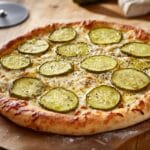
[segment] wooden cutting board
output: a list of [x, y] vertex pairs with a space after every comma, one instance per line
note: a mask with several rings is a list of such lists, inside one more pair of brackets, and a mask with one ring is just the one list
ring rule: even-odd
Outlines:
[[[128, 24], [145, 29], [145, 30], [150, 31], [150, 15], [139, 17], [132, 19], [128, 19], [124, 17], [120, 9], [117, 5], [117, 1], [113, 0], [109, 1], [109, 0], [105, 1], [105, 3], [101, 3], [84, 7], [81, 7], [76, 4], [71, 1], [73, 0], [10, 0], [12, 1], [20, 3], [27, 7], [30, 13], [30, 16], [28, 20], [22, 24], [15, 27], [3, 29], [0, 29], [0, 47], [10, 40], [31, 30], [31, 29], [51, 23], [56, 22], [65, 22], [94, 19], [106, 21], [115, 22], [123, 24]], [[120, 148], [120, 150], [148, 150], [150, 147], [150, 132], [148, 132], [143, 135], [141, 135], [129, 141]]]

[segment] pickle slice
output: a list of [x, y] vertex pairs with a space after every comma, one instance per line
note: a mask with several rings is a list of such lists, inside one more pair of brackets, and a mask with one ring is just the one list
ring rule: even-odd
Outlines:
[[120, 61], [120, 67], [123, 68], [134, 68], [140, 70], [145, 70], [150, 68], [150, 60], [146, 60], [142, 59], [143, 60], [136, 58], [130, 57], [126, 60], [122, 59], [118, 60]]
[[142, 89], [148, 86], [150, 82], [150, 80], [148, 76], [149, 75], [147, 75], [143, 72], [139, 71], [135, 69], [131, 69], [127, 68], [129, 69], [122, 69], [115, 71], [112, 75], [112, 79], [111, 79], [113, 84], [117, 87], [123, 89], [133, 91], [137, 91]]
[[41, 98], [39, 103], [44, 107], [50, 110], [52, 110], [58, 112], [67, 112], [75, 109], [78, 105], [78, 99], [76, 95], [71, 91], [67, 90], [63, 88], [56, 88], [52, 89], [47, 93], [43, 96]]
[[75, 39], [76, 35], [76, 31], [72, 28], [66, 28], [68, 27], [64, 28], [61, 28], [54, 31], [52, 33], [49, 37], [49, 40], [53, 42], [65, 42], [70, 41], [74, 39]]
[[139, 70], [143, 70], [148, 69], [150, 68], [150, 61], [148, 60], [143, 61], [138, 59], [131, 59], [129, 64], [128, 67], [129, 68], [134, 68]]
[[81, 42], [82, 43], [70, 44], [66, 44], [58, 47], [57, 50], [57, 54], [68, 57], [80, 56], [87, 55], [89, 53], [90, 49], [88, 44]]
[[127, 54], [137, 57], [150, 57], [150, 44], [139, 43], [137, 42], [133, 42], [131, 43], [125, 44], [125, 45], [121, 47], [121, 51]]
[[117, 63], [117, 61], [113, 58], [109, 56], [99, 55], [95, 56], [92, 56], [88, 58], [87, 58], [81, 62], [81, 66], [82, 68], [87, 70], [88, 71], [95, 72], [99, 73], [100, 72], [108, 71], [116, 67]]
[[49, 46], [50, 45], [46, 42], [48, 41], [37, 39], [31, 39], [33, 40], [29, 40], [27, 41], [18, 48], [18, 51], [22, 53], [29, 54], [37, 54], [42, 53], [48, 50]]
[[73, 68], [71, 64], [67, 62], [63, 61], [50, 61], [46, 62], [40, 66], [39, 70], [40, 74], [47, 76], [54, 76], [66, 74], [74, 70], [73, 69]]
[[27, 77], [22, 77], [24, 78], [20, 78], [14, 81], [13, 84], [13, 85], [10, 91], [12, 95], [14, 95], [18, 97], [25, 98], [31, 98], [35, 97], [39, 95], [43, 92], [44, 85], [39, 79]]
[[31, 64], [30, 58], [20, 54], [9, 54], [11, 55], [6, 55], [1, 58], [1, 62], [2, 66], [8, 69], [18, 70], [19, 69], [23, 69], [27, 67]]
[[119, 103], [120, 99], [120, 97], [121, 97], [119, 92], [114, 88], [110, 86], [104, 85], [102, 85], [93, 89], [87, 94], [86, 99], [88, 105], [93, 108], [97, 109], [108, 110], [114, 108]]
[[89, 32], [89, 37], [92, 43], [97, 44], [108, 44], [119, 43], [121, 41], [122, 37], [122, 35], [120, 31], [114, 29], [108, 28], [96, 28], [98, 29], [94, 29]]

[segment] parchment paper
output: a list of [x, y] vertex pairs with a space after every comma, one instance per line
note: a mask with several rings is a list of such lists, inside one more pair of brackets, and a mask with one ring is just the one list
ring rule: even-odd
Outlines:
[[16, 125], [3, 117], [0, 116], [0, 147], [2, 147], [11, 150], [112, 150], [117, 148], [122, 144], [131, 138], [148, 131], [150, 131], [150, 120], [148, 120], [135, 126], [130, 127], [125, 129], [109, 132], [90, 136], [77, 136], [79, 137], [65, 136], [57, 135], [53, 134], [41, 133], [33, 131], [32, 130], [23, 128]]

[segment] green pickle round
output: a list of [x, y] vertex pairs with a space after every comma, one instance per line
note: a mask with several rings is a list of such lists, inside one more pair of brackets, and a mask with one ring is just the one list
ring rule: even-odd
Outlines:
[[150, 69], [150, 60], [146, 59], [147, 60], [143, 59], [140, 59], [132, 57], [128, 57], [128, 59], [127, 60], [121, 59], [119, 60], [119, 64], [120, 68], [133, 68], [139, 70], [145, 70]]
[[72, 91], [64, 89], [59, 87], [60, 88], [56, 88], [52, 89], [44, 95], [41, 98], [39, 102], [43, 107], [49, 110], [55, 111], [58, 112], [68, 112], [75, 109], [78, 105], [78, 99], [77, 97]]
[[1, 62], [2, 66], [8, 69], [16, 70], [23, 69], [27, 67], [31, 64], [31, 62], [30, 58], [20, 54], [9, 54], [11, 55], [6, 55], [1, 58]]
[[86, 70], [92, 72], [98, 73], [107, 71], [111, 70], [115, 68], [117, 64], [117, 61], [113, 58], [109, 56], [102, 55], [98, 55], [96, 56], [92, 56], [87, 58], [81, 62], [81, 67]]
[[87, 94], [86, 99], [88, 105], [92, 108], [103, 110], [108, 110], [113, 108], [116, 107], [120, 100], [120, 96], [121, 97], [119, 92], [114, 88], [110, 86], [104, 85], [102, 85], [93, 89]]
[[89, 33], [89, 37], [92, 43], [100, 45], [103, 44], [108, 44], [119, 43], [121, 41], [122, 37], [122, 33], [119, 31], [114, 29], [108, 28], [95, 28], [97, 29], [92, 29]]
[[22, 44], [18, 49], [19, 52], [26, 54], [33, 54], [31, 55], [43, 53], [48, 50], [49, 46], [48, 42], [46, 40], [38, 39], [31, 39], [33, 40], [29, 40]]
[[89, 45], [87, 43], [79, 42], [81, 43], [67, 44], [63, 45], [58, 47], [57, 50], [57, 54], [61, 55], [62, 56], [70, 57], [81, 56], [87, 55], [89, 53], [90, 49]]
[[24, 77], [20, 78], [14, 81], [12, 87], [10, 91], [12, 95], [17, 96], [15, 97], [27, 98], [25, 99], [30, 98], [31, 98], [35, 97], [39, 95], [43, 92], [44, 86], [44, 85], [40, 80], [36, 78], [27, 77]]
[[39, 70], [40, 74], [51, 77], [54, 76], [63, 75], [73, 71], [73, 68], [71, 64], [65, 61], [50, 61], [46, 62], [39, 67]]
[[75, 39], [76, 35], [76, 31], [72, 28], [67, 27], [63, 28], [57, 29], [52, 32], [49, 37], [49, 40], [53, 42], [67, 42], [72, 40]]
[[132, 43], [128, 43], [121, 47], [121, 51], [124, 53], [129, 54], [127, 55], [131, 55], [135, 57], [150, 57], [150, 44], [141, 43], [135, 42], [130, 42]]
[[141, 71], [134, 69], [129, 68], [125, 69], [120, 69], [116, 71], [112, 74], [112, 78], [111, 79], [113, 84], [117, 87], [123, 89], [132, 91], [136, 91], [141, 90], [148, 86], [150, 82], [150, 79], [148, 75]]

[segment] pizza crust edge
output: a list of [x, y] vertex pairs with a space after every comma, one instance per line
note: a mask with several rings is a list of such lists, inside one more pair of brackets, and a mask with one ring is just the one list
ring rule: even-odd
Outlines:
[[139, 101], [138, 102], [133, 104], [129, 107], [116, 109], [111, 111], [102, 111], [87, 109], [87, 111], [86, 111], [81, 108], [76, 115], [68, 115], [45, 110], [36, 106], [31, 105], [27, 105], [27, 103], [25, 100], [9, 99], [1, 98], [0, 101], [0, 113], [5, 116], [12, 121], [19, 125], [39, 131], [54, 133], [69, 135], [88, 135], [118, 129], [124, 128], [138, 123], [150, 118], [150, 100], [149, 102], [150, 97], [150, 93], [147, 93], [144, 99]]

